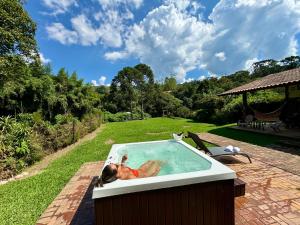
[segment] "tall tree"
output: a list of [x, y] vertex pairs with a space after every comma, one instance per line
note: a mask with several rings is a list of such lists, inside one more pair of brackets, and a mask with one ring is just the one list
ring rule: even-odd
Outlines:
[[163, 89], [166, 91], [174, 91], [176, 89], [177, 85], [177, 83], [175, 77], [171, 76], [172, 77], [166, 77], [164, 81]]
[[28, 14], [24, 9], [20, 1], [16, 0], [0, 0], [0, 5], [0, 56], [10, 55], [14, 54], [26, 56], [27, 58], [34, 59], [37, 57], [37, 49], [35, 37], [36, 25], [32, 20]]
[[138, 102], [139, 98], [141, 98], [140, 93], [141, 86], [142, 86], [144, 82], [143, 75], [140, 71], [134, 68], [130, 67], [126, 67], [119, 71], [117, 76], [114, 77], [111, 84], [110, 97], [111, 100], [116, 103], [117, 106], [120, 111], [124, 111], [128, 110], [132, 113], [136, 103]]

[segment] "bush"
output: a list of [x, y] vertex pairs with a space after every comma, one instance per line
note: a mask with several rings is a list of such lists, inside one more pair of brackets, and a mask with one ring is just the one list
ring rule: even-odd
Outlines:
[[179, 106], [181, 107], [177, 108], [176, 112], [176, 116], [183, 118], [190, 118], [192, 117], [192, 113], [190, 109], [184, 106]]
[[[228, 102], [227, 103], [225, 98], [222, 104], [217, 98], [206, 98], [205, 100], [201, 100], [202, 104], [202, 107], [206, 106], [206, 108], [198, 110], [195, 115], [194, 119], [203, 122], [208, 122], [218, 124], [234, 123], [241, 119], [243, 115], [243, 108], [242, 95], [232, 98], [227, 98]], [[248, 100], [249, 107], [246, 114], [253, 114], [253, 112], [250, 108], [254, 109], [261, 112], [269, 112], [274, 110], [281, 106], [284, 98], [282, 94], [274, 91], [260, 91], [253, 94], [249, 95]], [[223, 103], [224, 107], [220, 107]], [[212, 101], [209, 103], [209, 99]]]
[[[115, 114], [113, 114], [109, 112], [105, 112], [104, 115], [104, 120], [108, 122], [122, 122], [132, 120], [140, 120], [142, 116], [141, 117], [141, 113], [135, 112], [131, 114], [130, 112], [119, 112]], [[143, 113], [144, 119], [147, 118], [151, 118], [150, 114], [146, 113]]]
[[82, 121], [79, 121], [70, 114], [55, 116], [56, 124], [52, 124], [48, 121], [44, 121], [39, 113], [27, 114], [22, 114], [18, 115], [17, 119], [9, 117], [0, 117], [0, 179], [5, 179], [10, 177], [21, 171], [21, 170], [39, 160], [44, 156], [73, 143], [83, 136], [99, 127], [102, 121], [101, 111], [95, 110], [83, 116]]
[[196, 112], [194, 116], [194, 120], [201, 122], [206, 122], [210, 121], [211, 114], [210, 111], [211, 110], [201, 109], [197, 111]]
[[55, 116], [56, 125], [57, 124], [61, 124], [59, 125], [70, 123], [73, 121], [74, 117], [73, 118], [72, 114], [59, 114]]
[[5, 176], [9, 176], [21, 170], [31, 162], [27, 159], [31, 159], [31, 151], [29, 147], [29, 136], [32, 131], [31, 127], [23, 123], [17, 122], [17, 120], [8, 116], [9, 117], [0, 117], [0, 171], [11, 171], [11, 173], [4, 173], [4, 175], [0, 174], [0, 178], [8, 178]]

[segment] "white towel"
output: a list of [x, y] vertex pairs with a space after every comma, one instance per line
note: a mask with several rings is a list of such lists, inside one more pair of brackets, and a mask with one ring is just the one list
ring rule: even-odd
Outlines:
[[182, 140], [183, 136], [183, 134], [179, 135], [178, 135], [175, 133], [173, 133], [173, 138], [177, 141], [178, 141]]
[[240, 152], [240, 148], [238, 147], [234, 147], [233, 150], [235, 153], [239, 153]]
[[225, 151], [229, 152], [233, 152], [234, 150], [233, 151], [234, 147], [232, 145], [228, 145], [225, 149]]

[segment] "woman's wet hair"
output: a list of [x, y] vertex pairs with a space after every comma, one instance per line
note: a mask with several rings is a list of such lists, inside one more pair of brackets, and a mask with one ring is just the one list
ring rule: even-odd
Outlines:
[[109, 165], [105, 166], [99, 179], [97, 183], [97, 186], [103, 187], [103, 184], [112, 182], [116, 180], [117, 180], [117, 169], [111, 169], [113, 168]]

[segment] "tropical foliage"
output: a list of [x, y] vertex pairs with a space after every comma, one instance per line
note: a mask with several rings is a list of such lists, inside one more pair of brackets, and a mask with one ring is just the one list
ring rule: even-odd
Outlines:
[[0, 2], [0, 47], [0, 178], [7, 178], [20, 171], [25, 167], [33, 163], [44, 155], [50, 153], [75, 141], [80, 137], [98, 127], [101, 120], [101, 112], [99, 109], [101, 95], [96, 88], [89, 84], [85, 84], [82, 80], [78, 78], [75, 72], [70, 75], [62, 68], [57, 74], [53, 74], [49, 65], [43, 65], [40, 60], [36, 43], [35, 36], [36, 26], [22, 6], [21, 1], [13, 0], [4, 0]]
[[[159, 116], [174, 116], [194, 119], [202, 122], [223, 123], [235, 122], [242, 117], [242, 100], [240, 96], [232, 97], [222, 97], [217, 95], [225, 91], [267, 75], [298, 67], [300, 67], [300, 56], [291, 56], [280, 61], [270, 60], [266, 60], [254, 63], [251, 72], [247, 71], [239, 71], [229, 75], [218, 78], [212, 77], [200, 81], [200, 80], [178, 84], [173, 76], [167, 77], [163, 83], [155, 83], [153, 80], [153, 73], [147, 65], [142, 64], [138, 65], [133, 68], [127, 67], [120, 71], [113, 81], [110, 90], [105, 93], [104, 102], [104, 109], [113, 113], [130, 112], [134, 113], [141, 112], [149, 113], [152, 117]], [[284, 90], [279, 88], [271, 90], [262, 91], [249, 95], [249, 104], [253, 107], [263, 112], [268, 112], [279, 107], [284, 99]], [[138, 67], [146, 68], [147, 74], [150, 74], [150, 78], [137, 69]]]

